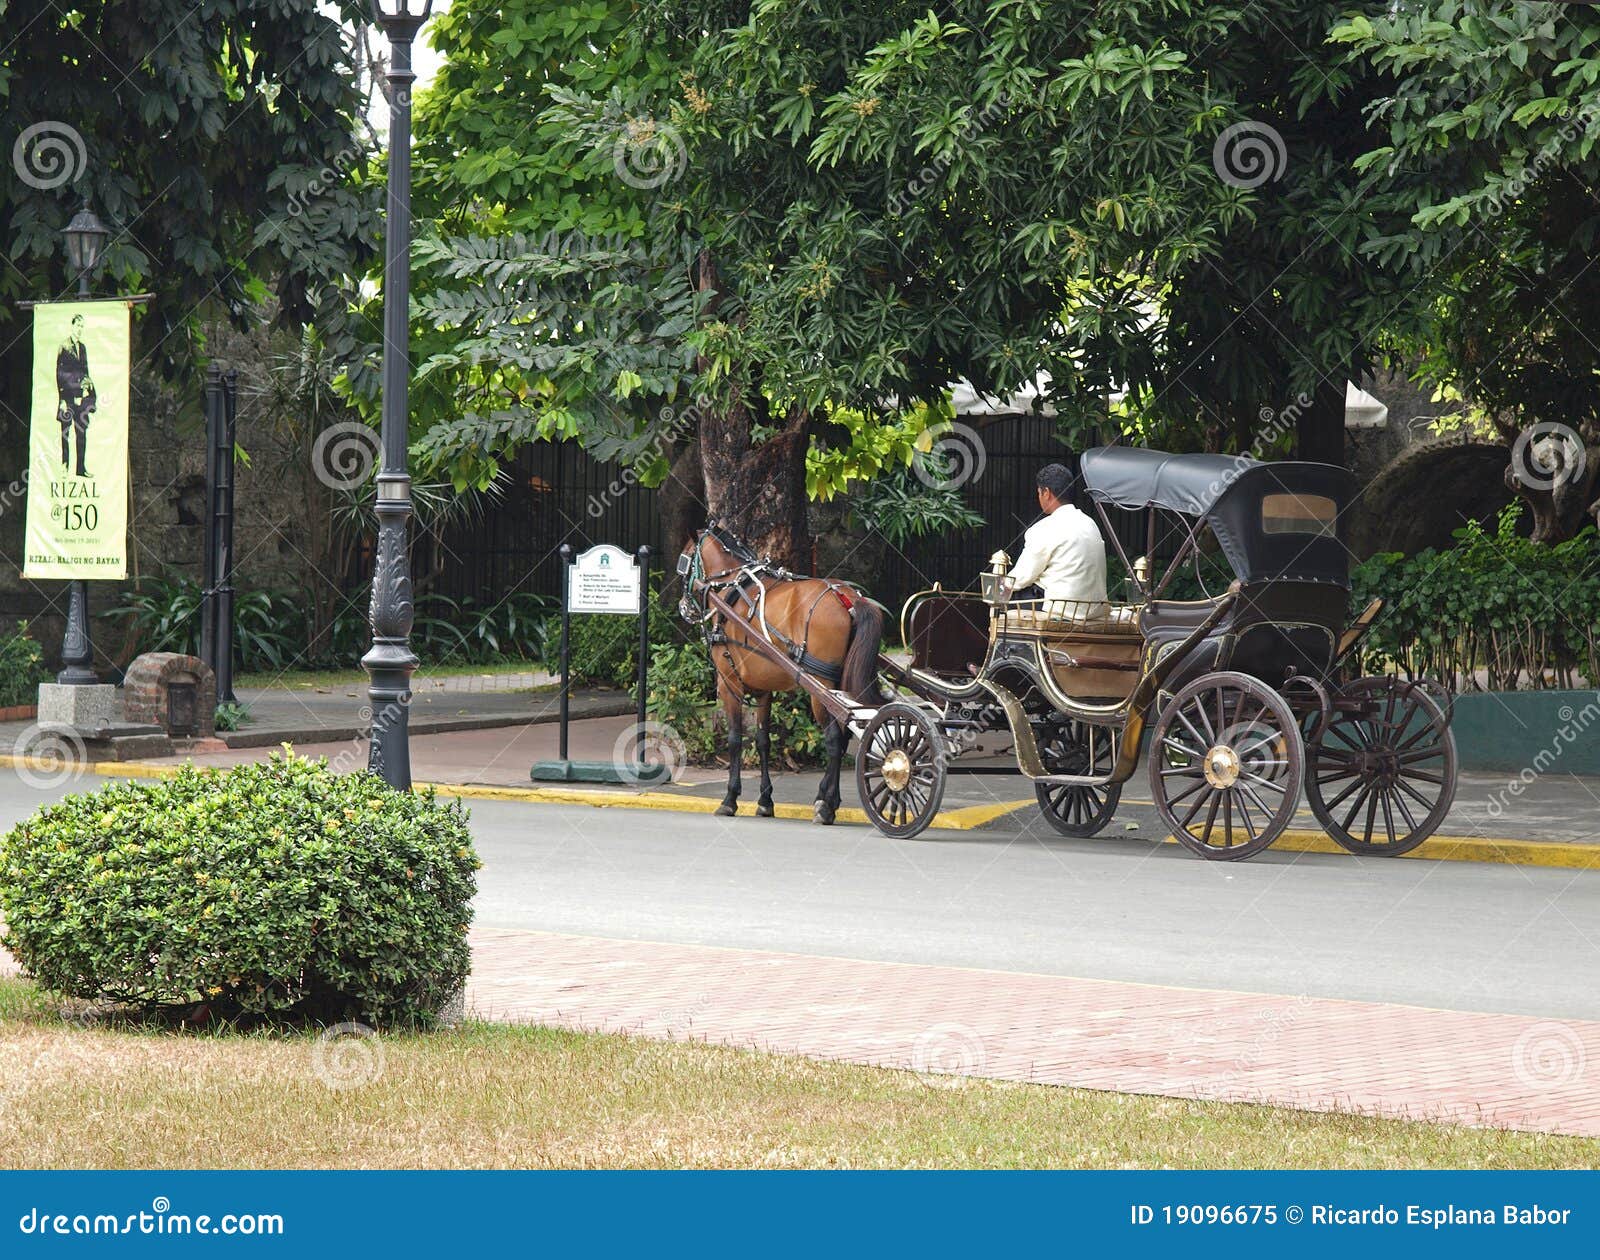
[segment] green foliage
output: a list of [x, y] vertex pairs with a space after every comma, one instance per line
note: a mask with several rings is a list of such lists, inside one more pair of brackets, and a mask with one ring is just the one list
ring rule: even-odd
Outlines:
[[217, 706], [214, 716], [215, 729], [223, 732], [240, 730], [244, 725], [253, 720], [247, 706], [233, 702], [226, 702]]
[[691, 643], [672, 643], [653, 647], [651, 655], [647, 707], [648, 718], [676, 732], [683, 742], [684, 754], [692, 764], [711, 764], [718, 747], [717, 712], [713, 676], [703, 645]]
[[[897, 547], [902, 547], [913, 538], [942, 535], [981, 528], [985, 521], [965, 504], [958, 486], [944, 480], [941, 468], [937, 466], [926, 483], [913, 469], [901, 469], [873, 480], [851, 505], [862, 524], [881, 534]], [[935, 452], [920, 457], [934, 462], [942, 459]]]
[[1362, 645], [1363, 672], [1379, 672], [1397, 666], [1411, 676], [1431, 675], [1456, 690], [1573, 687], [1579, 678], [1600, 686], [1600, 552], [1593, 529], [1554, 547], [1536, 544], [1515, 532], [1521, 505], [1513, 504], [1505, 510], [1492, 533], [1473, 523], [1457, 532], [1458, 543], [1446, 551], [1427, 550], [1409, 557], [1393, 552], [1374, 556], [1352, 570], [1352, 607], [1358, 611], [1376, 596], [1387, 600], [1382, 614]]
[[[504, 10], [468, 0], [450, 37], [465, 59], [460, 83], [433, 98], [439, 231], [422, 253], [433, 280], [419, 290], [427, 375], [460, 401], [430, 424], [421, 449], [468, 485], [524, 440], [550, 434], [621, 446], [660, 434], [659, 408], [702, 395], [748, 407], [758, 442], [772, 417], [808, 413], [819, 424], [856, 414], [848, 442], [810, 452], [807, 490], [819, 497], [901, 465], [915, 407], [940, 407], [954, 378], [1001, 396], [1044, 374], [1065, 435], [1075, 441], [1106, 420], [1111, 393], [1126, 394], [1125, 425], [1154, 443], [1215, 449], [1284, 447], [1293, 435], [1261, 418], [1327, 378], [1338, 382], [1371, 357], [1373, 336], [1410, 288], [1360, 257], [1381, 175], [1351, 165], [1374, 141], [1363, 108], [1385, 85], [1370, 66], [1340, 64], [1323, 42], [1345, 5], [1284, 0], [1261, 3], [1090, 4], [1085, 0], [968, 0], [933, 13], [924, 6], [829, 3], [590, 3], [571, 15], [525, 0]], [[1241, 123], [1270, 125], [1283, 148], [1255, 187], [1219, 179], [1213, 145]], [[627, 178], [638, 150], [666, 159], [658, 182]], [[520, 182], [548, 161], [570, 163], [546, 194]]]
[[50, 675], [44, 664], [42, 647], [29, 635], [27, 621], [20, 621], [11, 633], [0, 636], [0, 707], [35, 704], [39, 684], [49, 680]]
[[426, 795], [395, 793], [369, 772], [336, 775], [328, 766], [285, 755], [224, 771], [184, 768], [173, 778], [115, 784], [47, 806], [0, 839], [0, 905], [7, 925], [3, 943], [41, 986], [69, 996], [120, 1000], [151, 1009], [206, 1003], [217, 1013], [299, 1017], [323, 1022], [358, 1017], [381, 1022], [425, 1020], [464, 982], [469, 966], [467, 935], [478, 864], [463, 807]]
[[[720, 708], [716, 700], [714, 676], [703, 645], [699, 643], [661, 645], [652, 649], [647, 707], [650, 719], [674, 730], [682, 741], [685, 755], [692, 764], [712, 764], [719, 749], [725, 749]], [[794, 768], [818, 762], [824, 754], [823, 735], [811, 714], [809, 697], [801, 690], [774, 694], [771, 714], [772, 754], [776, 768], [786, 765]], [[747, 737], [742, 751], [744, 765], [758, 765], [758, 755], [753, 739]]]
[[[551, 660], [556, 644], [548, 636], [553, 599], [523, 592], [492, 602], [430, 594], [416, 600], [412, 648], [428, 664], [488, 664], [508, 660]], [[365, 595], [358, 593], [346, 599], [332, 618], [328, 633], [313, 640], [305, 600], [298, 592], [256, 588], [235, 594], [235, 665], [244, 673], [269, 673], [295, 668], [350, 665], [371, 646]], [[199, 654], [201, 589], [189, 578], [168, 579], [147, 577], [133, 587], [112, 614], [132, 619], [139, 651], [166, 651]]]
[[[637, 618], [602, 614], [575, 614], [570, 619], [570, 668], [573, 685], [596, 684], [632, 690], [637, 683], [639, 626]], [[655, 590], [647, 601], [650, 641], [653, 652], [659, 645], [680, 643], [683, 634], [682, 627], [670, 610], [662, 607]], [[550, 668], [558, 664], [561, 630], [559, 613], [546, 618], [544, 633], [548, 653], [544, 658]]]
[[[123, 603], [109, 614], [128, 617], [133, 624], [140, 652], [161, 651], [197, 655], [200, 647], [201, 584], [189, 578], [144, 577], [125, 593]], [[295, 662], [298, 635], [304, 616], [302, 603], [291, 593], [258, 589], [235, 592], [234, 637], [237, 664], [243, 673], [285, 669]]]
[[1591, 6], [1432, 0], [1400, 7], [1380, 16], [1351, 16], [1331, 33], [1351, 63], [1374, 67], [1386, 76], [1386, 88], [1367, 108], [1374, 132], [1357, 164], [1381, 180], [1381, 204], [1395, 211], [1387, 230], [1373, 230], [1360, 249], [1373, 264], [1406, 278], [1428, 300], [1397, 309], [1394, 320], [1434, 382], [1461, 385], [1499, 417], [1506, 435], [1535, 420], [1561, 420], [1581, 430], [1591, 442], [1600, 440], [1600, 398], [1593, 385], [1600, 363], [1600, 279], [1592, 268], [1600, 224], [1592, 191], [1599, 177], [1600, 16]]
[[242, 325], [253, 319], [256, 303], [271, 289], [283, 321], [297, 323], [342, 304], [332, 280], [358, 273], [371, 253], [378, 222], [373, 187], [359, 181], [373, 147], [360, 120], [364, 104], [345, 29], [369, 20], [362, 0], [206, 0], [81, 0], [68, 6], [14, 6], [0, 53], [0, 133], [8, 146], [25, 128], [45, 120], [63, 120], [82, 138], [83, 160], [72, 180], [50, 188], [12, 177], [0, 184], [0, 245], [10, 263], [0, 275], [0, 319], [7, 345], [16, 337], [16, 298], [35, 299], [65, 290], [60, 230], [87, 195], [112, 231], [103, 261], [102, 291], [153, 292], [156, 299], [143, 316], [150, 356], [171, 376], [194, 360], [202, 315], [224, 313]]

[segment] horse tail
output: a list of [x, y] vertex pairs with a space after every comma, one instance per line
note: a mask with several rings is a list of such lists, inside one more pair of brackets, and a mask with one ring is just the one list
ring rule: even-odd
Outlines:
[[858, 597], [853, 606], [853, 626], [842, 667], [840, 690], [861, 704], [876, 705], [883, 703], [878, 681], [878, 662], [885, 622], [885, 613], [881, 605], [866, 597]]

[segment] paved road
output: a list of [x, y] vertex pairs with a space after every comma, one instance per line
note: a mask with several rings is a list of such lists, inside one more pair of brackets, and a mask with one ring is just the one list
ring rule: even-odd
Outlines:
[[[1303, 994], [1565, 1018], [1600, 1019], [1600, 872], [1272, 853], [1242, 864], [1209, 863], [1135, 837], [1075, 842], [1008, 823], [993, 831], [929, 833], [920, 841], [891, 841], [860, 825], [825, 829], [797, 822], [475, 800], [470, 803], [482, 857], [479, 924], [608, 936], [1294, 995]], [[51, 794], [28, 789], [11, 771], [0, 771], [0, 824], [23, 817]]]
[[1085, 842], [1000, 831], [930, 833], [918, 841], [890, 841], [861, 826], [821, 829], [805, 823], [478, 801], [471, 808], [483, 859], [480, 923], [508, 927], [1295, 995], [1302, 994], [1570, 1018], [1600, 1019], [1600, 872], [1272, 853], [1243, 864], [1206, 863], [1169, 846], [1122, 839]]

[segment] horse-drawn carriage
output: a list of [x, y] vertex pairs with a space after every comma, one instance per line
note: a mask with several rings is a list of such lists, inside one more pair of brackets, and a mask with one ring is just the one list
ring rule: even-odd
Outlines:
[[[1207, 858], [1241, 859], [1267, 849], [1293, 821], [1302, 794], [1325, 831], [1352, 852], [1394, 855], [1413, 849], [1438, 827], [1453, 800], [1457, 767], [1446, 694], [1433, 683], [1388, 677], [1349, 678], [1355, 648], [1380, 610], [1377, 600], [1347, 625], [1348, 561], [1341, 521], [1355, 489], [1350, 474], [1334, 466], [1106, 446], [1082, 455], [1082, 481], [1131, 578], [1129, 602], [1090, 605], [1013, 597], [1001, 552], [975, 592], [924, 591], [908, 600], [900, 619], [909, 665], [878, 656], [879, 678], [892, 684], [892, 696], [874, 696], [804, 666], [807, 637], [774, 647], [770, 627], [738, 584], [703, 582], [705, 616], [774, 668], [786, 668], [835, 729], [859, 736], [856, 777], [862, 808], [888, 836], [913, 837], [933, 822], [951, 772], [994, 772], [988, 742], [1009, 738], [1015, 769], [1033, 781], [1043, 815], [1062, 834], [1091, 837], [1108, 823], [1143, 754], [1156, 807], [1176, 840]], [[1112, 508], [1164, 510], [1183, 522], [1183, 541], [1158, 579], [1144, 556], [1129, 561], [1106, 510]], [[1214, 596], [1182, 601], [1162, 598], [1174, 579], [1210, 540], [1233, 571], [1235, 581]]]

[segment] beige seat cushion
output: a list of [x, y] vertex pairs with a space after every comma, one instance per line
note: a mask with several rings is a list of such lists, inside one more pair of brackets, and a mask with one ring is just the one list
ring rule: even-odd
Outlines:
[[998, 617], [1000, 633], [1021, 632], [1047, 636], [1083, 634], [1139, 636], [1137, 607], [1124, 605], [1089, 605], [1060, 603], [1040, 606], [1006, 607]]

